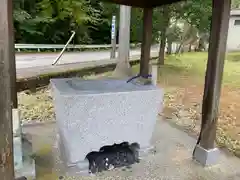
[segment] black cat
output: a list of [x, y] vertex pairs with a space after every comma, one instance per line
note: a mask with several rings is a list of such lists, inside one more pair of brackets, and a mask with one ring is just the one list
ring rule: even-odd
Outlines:
[[106, 170], [109, 170], [110, 168], [114, 168], [132, 165], [133, 164], [137, 162], [138, 164], [139, 160], [139, 152], [140, 146], [136, 143], [132, 143], [130, 146], [128, 142], [124, 142], [120, 144], [114, 144], [111, 146], [104, 146], [100, 148], [99, 152], [93, 152], [89, 153], [86, 157], [89, 161], [89, 169], [90, 173], [94, 173], [99, 172]]
[[86, 156], [86, 160], [87, 158], [89, 162], [89, 172], [92, 173], [101, 172], [105, 170], [108, 170], [110, 166], [109, 162], [108, 164], [108, 159], [103, 153], [94, 151], [90, 153]]

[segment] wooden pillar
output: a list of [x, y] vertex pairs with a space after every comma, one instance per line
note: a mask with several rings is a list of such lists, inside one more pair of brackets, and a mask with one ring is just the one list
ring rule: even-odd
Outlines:
[[1, 0], [0, 3], [0, 88], [0, 146], [0, 180], [14, 180], [14, 174], [13, 151], [13, 144], [12, 121], [12, 108], [11, 103], [12, 105], [11, 94], [11, 82], [14, 78], [12, 77], [14, 72], [10, 72], [12, 71], [12, 67], [14, 60], [14, 54], [13, 31], [12, 7], [12, 0]]
[[152, 20], [153, 8], [144, 8], [143, 27], [143, 35], [141, 47], [141, 52], [140, 69], [140, 74], [143, 78], [144, 77], [148, 76], [149, 72], [149, 67], [150, 55], [151, 49], [152, 31]]
[[15, 53], [14, 36], [13, 18], [12, 1], [11, 2], [9, 2], [9, 6], [8, 21], [8, 30], [9, 44], [10, 50], [9, 48], [10, 54], [10, 59], [9, 66], [10, 64], [11, 82], [11, 93], [12, 105], [14, 109], [17, 109], [18, 107], [18, 102], [17, 91], [16, 84], [17, 86], [16, 79], [16, 68]]
[[12, 107], [16, 109], [18, 108], [18, 104], [16, 86], [16, 72], [15, 55], [14, 38], [13, 25], [13, 21], [12, 0], [9, 0], [12, 2], [10, 2], [6, 0], [1, 0], [0, 5], [1, 22], [0, 23], [1, 28], [5, 29], [5, 33], [3, 33], [0, 35], [1, 39], [0, 40], [4, 40], [5, 37], [5, 40], [8, 36], [8, 45], [9, 57], [10, 61], [9, 64], [11, 73], [10, 78], [11, 76], [11, 91], [10, 89], [12, 102]]
[[214, 149], [215, 145], [216, 131], [218, 118], [219, 104], [224, 65], [227, 38], [229, 22], [230, 10], [231, 0], [213, 0], [212, 15], [211, 31], [210, 35], [208, 55], [208, 60], [206, 73], [202, 109], [202, 123], [201, 130], [197, 144], [205, 150], [209, 150]]

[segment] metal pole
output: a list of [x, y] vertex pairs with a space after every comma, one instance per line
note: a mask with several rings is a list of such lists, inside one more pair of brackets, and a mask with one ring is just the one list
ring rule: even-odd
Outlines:
[[119, 42], [119, 53], [118, 58], [119, 56], [119, 61], [124, 61], [128, 63], [129, 61], [130, 42], [130, 22], [131, 12], [131, 8], [130, 6], [120, 5], [120, 17]]
[[[12, 5], [12, 0], [1, 0], [0, 3], [0, 88], [1, 86], [0, 95], [0, 180], [14, 180], [14, 173], [13, 150], [13, 144], [12, 121], [12, 109], [11, 105], [13, 104], [12, 99], [12, 90], [15, 86], [16, 81], [12, 82], [16, 73], [13, 69], [13, 65], [15, 65], [14, 45], [13, 34], [13, 28]], [[13, 83], [15, 85], [12, 87]]]
[[111, 54], [110, 58], [112, 59], [116, 57], [116, 32], [115, 34], [116, 30], [116, 16], [114, 16], [116, 15], [112, 16], [112, 20], [111, 35], [111, 46], [112, 44]]
[[75, 35], [75, 33], [76, 32], [72, 31], [72, 34], [68, 41], [62, 50], [59, 55], [56, 59], [52, 64], [53, 65], [55, 65], [59, 60], [62, 56], [67, 47], [72, 40]]

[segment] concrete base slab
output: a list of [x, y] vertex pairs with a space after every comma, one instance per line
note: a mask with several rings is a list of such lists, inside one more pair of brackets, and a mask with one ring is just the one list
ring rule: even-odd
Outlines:
[[[71, 176], [71, 175], [75, 176], [76, 175], [87, 176], [91, 175], [89, 172], [88, 167], [89, 169], [89, 164], [88, 160], [80, 161], [74, 164], [69, 164], [67, 163], [65, 153], [66, 153], [63, 147], [62, 141], [61, 141], [59, 136], [57, 134], [56, 138], [56, 142], [54, 143], [53, 150], [54, 157], [55, 161], [60, 162], [57, 166], [58, 166], [57, 169], [60, 169], [61, 172], [64, 172], [64, 175]], [[156, 147], [150, 145], [146, 147], [140, 149], [139, 154], [139, 158], [142, 160], [146, 158], [147, 158], [147, 156], [155, 152]]]
[[205, 149], [199, 145], [197, 145], [194, 152], [193, 157], [193, 159], [200, 163], [201, 165], [206, 166], [216, 165], [216, 164], [218, 161], [220, 154], [220, 152], [218, 148], [216, 148], [208, 150]]
[[150, 154], [154, 153], [156, 150], [155, 151], [156, 147], [154, 146], [147, 146], [149, 147], [141, 148], [140, 149], [139, 154], [139, 158], [142, 159], [143, 159], [149, 155]]
[[16, 178], [26, 177], [28, 179], [34, 179], [36, 178], [35, 165], [35, 161], [33, 160], [31, 161], [25, 161], [23, 164], [22, 168], [19, 169], [15, 171], [15, 178], [18, 179]]
[[139, 163], [134, 165], [129, 170], [128, 168], [122, 169], [115, 169], [92, 176], [86, 175], [88, 176], [77, 174], [77, 170], [71, 169], [71, 173], [66, 173], [70, 170], [64, 168], [58, 154], [56, 152], [57, 148], [55, 147], [57, 130], [56, 125], [52, 124], [33, 126], [23, 128], [23, 131], [32, 135], [32, 139], [34, 151], [39, 158], [36, 158], [36, 163], [37, 179], [40, 180], [74, 179], [79, 180], [158, 180], [162, 179], [167, 180], [240, 180], [240, 159], [221, 151], [218, 163], [217, 165], [210, 167], [204, 168], [192, 160], [192, 151], [196, 144], [196, 140], [184, 132], [178, 129], [165, 121], [159, 120], [156, 124], [151, 144], [155, 146], [155, 152], [151, 154], [151, 153]]

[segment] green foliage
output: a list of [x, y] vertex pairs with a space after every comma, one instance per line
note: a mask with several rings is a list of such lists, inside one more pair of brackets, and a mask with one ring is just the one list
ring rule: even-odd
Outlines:
[[210, 28], [210, 23], [212, 12], [212, 1], [210, 0], [194, 0], [190, 1], [187, 1], [183, 6], [184, 12], [182, 16], [182, 18], [186, 20], [190, 25], [194, 26], [201, 32], [209, 32]]
[[[96, 0], [13, 0], [14, 11], [13, 15], [14, 19], [15, 35], [16, 43], [52, 43], [65, 44], [73, 30], [77, 33], [73, 41], [75, 44], [79, 43], [86, 44], [106, 44], [111, 42], [110, 32], [112, 15], [117, 15], [117, 22], [119, 22], [119, 5], [106, 3]], [[155, 42], [159, 39], [159, 36], [165, 28], [168, 41], [178, 41], [182, 35], [183, 31], [177, 22], [182, 21], [186, 22], [196, 29], [198, 33], [206, 35], [209, 31], [211, 15], [211, 0], [193, 0], [191, 1], [185, 1], [167, 6], [168, 11], [168, 17], [163, 16], [163, 11], [164, 7], [155, 8], [153, 14], [153, 20], [152, 41]], [[131, 42], [134, 43], [141, 42], [143, 31], [143, 10], [138, 8], [132, 8], [131, 17]], [[233, 0], [233, 7], [237, 7], [239, 3], [239, 0]], [[166, 19], [170, 20], [166, 23]]]
[[166, 33], [167, 39], [169, 42], [173, 42], [176, 41], [174, 42], [178, 41], [176, 42], [180, 41], [180, 37], [182, 33], [181, 28], [179, 27], [175, 24], [172, 25], [167, 28], [167, 32]]
[[232, 7], [234, 9], [240, 8], [240, 0], [232, 0], [231, 8]]

